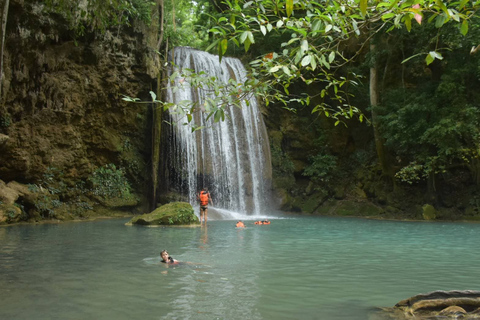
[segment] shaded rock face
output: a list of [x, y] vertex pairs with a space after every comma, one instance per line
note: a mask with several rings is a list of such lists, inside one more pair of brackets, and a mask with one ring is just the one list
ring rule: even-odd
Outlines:
[[199, 225], [200, 223], [198, 217], [194, 213], [193, 207], [189, 203], [183, 202], [173, 202], [162, 206], [156, 209], [152, 212], [138, 216], [136, 216], [129, 221], [126, 225], [148, 225], [153, 226], [164, 225], [168, 226], [177, 225]]
[[113, 163], [125, 169], [128, 178], [138, 193], [144, 193], [148, 182], [146, 163], [150, 156], [149, 128], [148, 109], [145, 105], [129, 104], [121, 100], [122, 96], [146, 97], [154, 81], [155, 70], [148, 66], [152, 56], [147, 42], [146, 31], [122, 28], [100, 34], [91, 33], [75, 41], [63, 19], [57, 15], [46, 16], [40, 9], [42, 2], [28, 2], [12, 0], [10, 6], [7, 28], [4, 68], [5, 79], [2, 85], [2, 99], [0, 107], [0, 178], [6, 182], [14, 180], [25, 183], [37, 183], [48, 168], [55, 168], [61, 171], [67, 184], [72, 185], [85, 178], [97, 168], [108, 163]]

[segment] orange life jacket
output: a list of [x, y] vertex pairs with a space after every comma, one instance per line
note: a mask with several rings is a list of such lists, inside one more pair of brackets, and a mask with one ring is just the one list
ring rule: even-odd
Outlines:
[[208, 204], [209, 197], [208, 193], [207, 193], [203, 191], [201, 191], [200, 194], [199, 199], [200, 197], [200, 205], [203, 206], [207, 206]]
[[259, 225], [263, 224], [263, 222], [261, 221], [257, 221], [255, 222], [254, 223], [254, 224]]

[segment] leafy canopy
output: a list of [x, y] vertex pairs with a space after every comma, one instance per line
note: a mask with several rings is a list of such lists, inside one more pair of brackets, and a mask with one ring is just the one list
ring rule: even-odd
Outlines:
[[[356, 57], [372, 36], [381, 32], [388, 32], [396, 28], [412, 29], [412, 21], [419, 23], [434, 23], [437, 29], [448, 23], [456, 23], [464, 36], [468, 32], [469, 20], [474, 17], [480, 6], [480, 2], [467, 1], [416, 0], [402, 1], [396, 0], [374, 1], [360, 0], [346, 1], [272, 0], [226, 0], [221, 2], [225, 10], [216, 19], [217, 25], [208, 31], [216, 37], [210, 48], [215, 48], [221, 58], [230, 46], [243, 47], [246, 53], [255, 45], [264, 42], [267, 38], [280, 36], [286, 40], [278, 46], [270, 48], [271, 52], [250, 63], [252, 70], [252, 77], [259, 81], [252, 80], [253, 88], [264, 98], [267, 104], [273, 100], [282, 102], [286, 106], [291, 102], [299, 102], [312, 107], [312, 112], [322, 112], [327, 116], [335, 118], [350, 118], [357, 114], [363, 119], [358, 109], [349, 104], [348, 84], [356, 84], [356, 74], [345, 74], [342, 68]], [[289, 86], [299, 82], [309, 85], [316, 83], [323, 86], [319, 93], [305, 94], [292, 98], [289, 92]], [[435, 50], [424, 53], [427, 64], [443, 58], [440, 52]], [[354, 51], [349, 51], [348, 46], [352, 39], [356, 39], [357, 44]]]

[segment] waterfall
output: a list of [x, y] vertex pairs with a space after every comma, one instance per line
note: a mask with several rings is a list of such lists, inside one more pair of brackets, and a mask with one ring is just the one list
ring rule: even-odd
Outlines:
[[[170, 132], [161, 134], [167, 136], [169, 140], [165, 142], [163, 180], [167, 189], [181, 194], [193, 205], [197, 203], [197, 194], [203, 186], [209, 188], [215, 207], [249, 215], [258, 215], [265, 210], [266, 201], [269, 197], [271, 178], [271, 165], [269, 144], [265, 126], [256, 98], [252, 95], [245, 101], [241, 101], [242, 107], [229, 106], [225, 107], [225, 120], [214, 124], [213, 117], [207, 120], [206, 112], [195, 112], [190, 125], [184, 125], [187, 121], [185, 117], [173, 112], [169, 114], [171, 125], [164, 126]], [[220, 64], [218, 56], [186, 47], [177, 47], [173, 52], [173, 65], [169, 71], [169, 75], [184, 68], [191, 69], [198, 73], [202, 71], [222, 83], [227, 83], [230, 78], [242, 83], [246, 78], [246, 70], [240, 61], [235, 58], [223, 57]], [[168, 82], [165, 101], [175, 103], [182, 101], [198, 101], [200, 106], [213, 94], [211, 91], [192, 87], [184, 83], [184, 79], [177, 77], [174, 82]], [[205, 127], [192, 133], [192, 125]]]

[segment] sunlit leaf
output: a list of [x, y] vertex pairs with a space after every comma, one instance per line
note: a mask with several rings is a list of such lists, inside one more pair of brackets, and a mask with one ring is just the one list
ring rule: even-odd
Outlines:
[[153, 91], [148, 92], [150, 93], [152, 100], [153, 101], [155, 101], [157, 96], [156, 95]]
[[225, 54], [226, 51], [228, 47], [228, 41], [227, 39], [223, 39], [220, 43], [222, 54], [222, 55]]
[[328, 59], [330, 64], [334, 61], [335, 57], [335, 51], [333, 51], [329, 54], [329, 58]]
[[310, 64], [311, 60], [311, 56], [309, 55], [307, 55], [302, 59], [301, 64], [302, 66], [306, 66]]
[[435, 59], [435, 56], [431, 54], [433, 53], [431, 52], [426, 56], [425, 60], [427, 65], [431, 64]]
[[260, 28], [260, 30], [264, 36], [266, 35], [267, 31], [265, 26], [261, 25]]
[[247, 38], [248, 34], [248, 31], [245, 31], [241, 34], [240, 39], [240, 43], [244, 43]]
[[367, 7], [368, 0], [360, 0], [360, 10], [362, 15], [364, 16], [366, 15]]
[[463, 21], [460, 28], [461, 33], [465, 36], [468, 32], [468, 22], [467, 20], [463, 20]]
[[276, 72], [281, 68], [283, 67], [281, 66], [275, 66], [270, 69], [269, 70], [270, 73], [272, 73]]
[[288, 17], [290, 17], [292, 15], [293, 11], [293, 0], [287, 0], [286, 3], [286, 12]]

